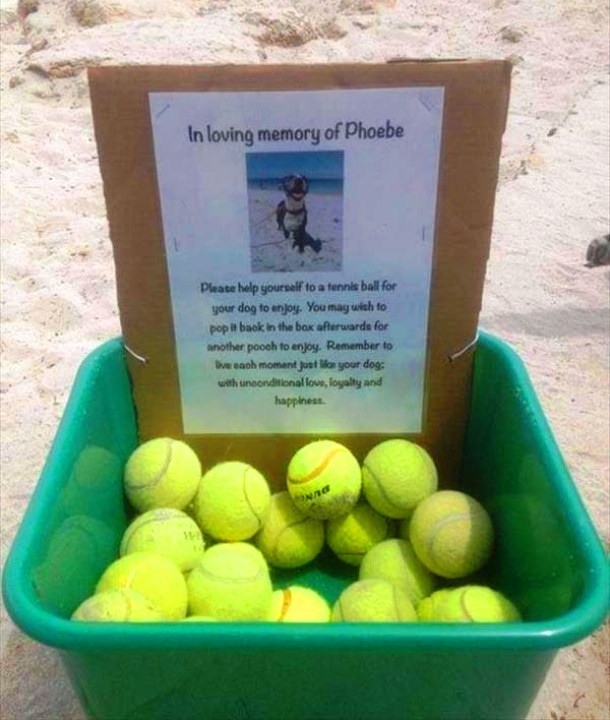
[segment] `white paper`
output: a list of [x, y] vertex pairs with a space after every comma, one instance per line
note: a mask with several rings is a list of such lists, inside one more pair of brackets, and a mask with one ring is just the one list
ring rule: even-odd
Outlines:
[[[185, 434], [223, 433], [408, 433], [421, 431], [424, 402], [427, 337], [443, 104], [443, 88], [416, 88], [281, 92], [151, 93], [150, 107], [170, 285]], [[287, 199], [280, 180], [289, 175], [306, 176], [309, 190], [303, 198]], [[276, 209], [282, 199], [290, 209], [280, 229]], [[304, 232], [300, 230], [303, 202], [308, 216]]]

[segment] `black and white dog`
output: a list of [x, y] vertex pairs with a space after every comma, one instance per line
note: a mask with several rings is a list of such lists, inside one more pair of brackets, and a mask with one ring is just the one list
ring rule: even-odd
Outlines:
[[293, 239], [292, 247], [297, 248], [301, 255], [308, 244], [316, 253], [320, 252], [322, 244], [319, 239], [314, 239], [306, 230], [308, 216], [305, 198], [309, 189], [309, 184], [307, 178], [301, 175], [291, 175], [284, 178], [281, 182], [280, 189], [284, 192], [285, 198], [277, 205], [276, 214], [278, 229], [282, 231], [287, 240], [291, 235]]

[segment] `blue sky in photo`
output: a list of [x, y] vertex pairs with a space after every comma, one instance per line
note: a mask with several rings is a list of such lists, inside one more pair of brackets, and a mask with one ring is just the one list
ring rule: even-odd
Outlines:
[[247, 173], [248, 180], [276, 179], [293, 174], [303, 174], [310, 180], [333, 179], [343, 179], [343, 151], [310, 151], [305, 152], [251, 153], [246, 153]]

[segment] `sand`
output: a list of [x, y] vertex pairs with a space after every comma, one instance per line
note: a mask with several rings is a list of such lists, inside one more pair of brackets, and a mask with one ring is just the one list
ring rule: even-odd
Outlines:
[[[542, 4], [516, 0], [481, 0], [467, 4], [446, 0], [383, 2], [360, 0], [257, 2], [246, 0], [140, 0], [1, 0], [2, 64], [0, 79], [2, 95], [2, 370], [0, 390], [2, 421], [2, 563], [5, 557], [37, 480], [79, 363], [95, 345], [120, 333], [115, 294], [114, 270], [92, 128], [84, 67], [98, 63], [289, 62], [381, 61], [394, 57], [510, 57], [514, 65], [513, 91], [501, 166], [492, 243], [480, 325], [512, 344], [523, 358], [586, 507], [606, 547], [609, 543], [609, 267], [585, 267], [588, 241], [608, 232], [610, 181], [609, 167], [608, 10], [606, 0], [548, 0]], [[2, 719], [79, 720], [84, 717], [55, 653], [25, 638], [2, 611]], [[608, 625], [587, 639], [559, 653], [528, 715], [529, 720], [601, 720], [609, 716]]]

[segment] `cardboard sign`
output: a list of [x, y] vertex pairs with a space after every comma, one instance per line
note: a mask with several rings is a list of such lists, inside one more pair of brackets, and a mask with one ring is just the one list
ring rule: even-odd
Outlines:
[[224, 459], [245, 459], [269, 474], [271, 483], [280, 486], [288, 459], [299, 445], [322, 436], [345, 442], [359, 456], [384, 437], [410, 437], [426, 446], [438, 462], [443, 485], [450, 485], [458, 469], [467, 410], [472, 353], [450, 360], [475, 337], [488, 249], [501, 139], [507, 110], [510, 64], [491, 61], [358, 65], [227, 67], [99, 68], [89, 70], [95, 126], [116, 263], [120, 313], [142, 439], [162, 435], [184, 438], [199, 451], [205, 466]]

